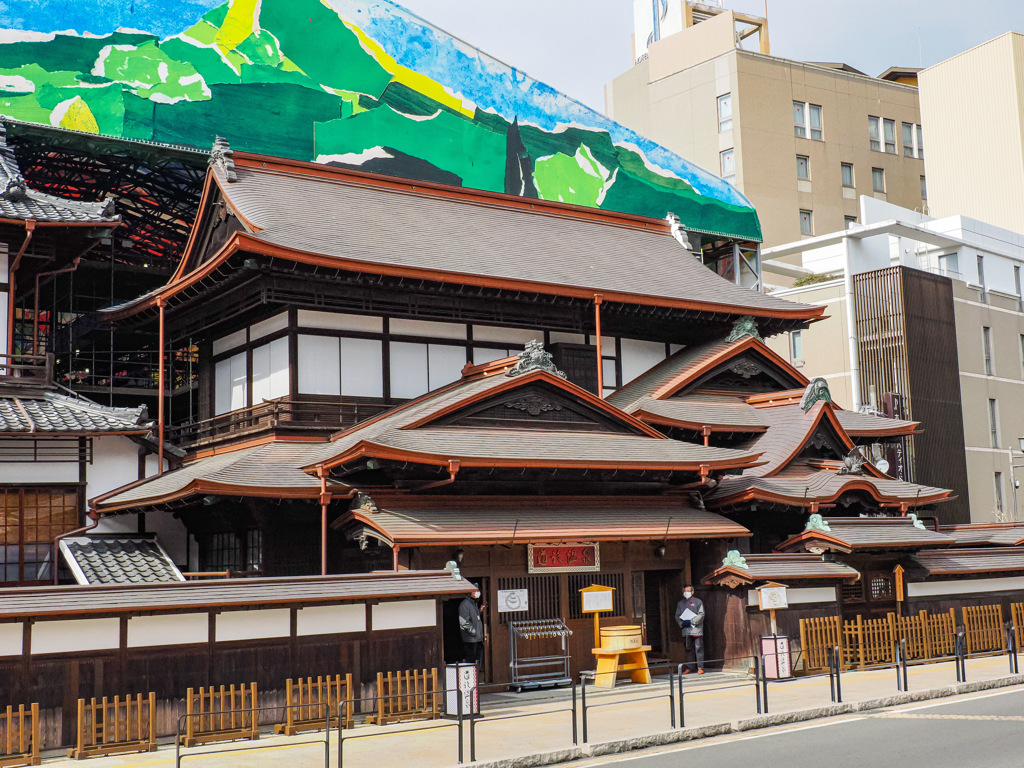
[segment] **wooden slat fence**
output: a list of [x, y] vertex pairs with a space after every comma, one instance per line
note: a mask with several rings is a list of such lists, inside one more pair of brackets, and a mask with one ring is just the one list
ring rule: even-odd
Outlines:
[[901, 639], [906, 639], [907, 654], [909, 659], [925, 659], [952, 655], [955, 612], [952, 608], [948, 613], [931, 614], [921, 610], [916, 616], [900, 617], [891, 612], [885, 618], [867, 619], [861, 616], [843, 622], [838, 616], [800, 619], [801, 646], [805, 662], [805, 669], [810, 672], [821, 671], [827, 668], [827, 648], [840, 646], [841, 664], [847, 668], [893, 663], [893, 646]]
[[193, 716], [187, 717], [184, 746], [189, 747], [212, 742], [259, 738], [257, 704], [257, 687], [255, 683], [196, 689], [188, 688], [186, 698], [186, 713]]
[[6, 767], [19, 766], [35, 766], [40, 765], [39, 705], [33, 702], [27, 710], [24, 704], [15, 708], [9, 705], [4, 712], [0, 713], [0, 766]]
[[367, 717], [367, 722], [380, 725], [411, 720], [433, 719], [441, 716], [439, 705], [441, 696], [439, 692], [438, 669], [428, 669], [381, 673], [377, 673], [376, 712]]
[[1016, 636], [1018, 647], [1024, 645], [1024, 603], [1015, 603], [1011, 605], [1011, 619], [1016, 631]]
[[331, 727], [337, 727], [338, 721], [339, 705], [344, 704], [344, 713], [342, 717], [342, 728], [353, 728], [353, 683], [351, 673], [344, 675], [311, 678], [290, 679], [286, 680], [286, 723], [275, 725], [275, 732], [290, 736], [304, 731], [322, 730], [329, 710]]
[[967, 606], [963, 607], [964, 626], [968, 653], [1003, 650], [1005, 646], [1005, 638], [1001, 606], [997, 604], [984, 606]]
[[79, 699], [77, 709], [76, 746], [68, 751], [68, 756], [78, 760], [93, 757], [133, 752], [156, 751], [156, 695], [151, 691], [148, 695], [139, 694], [124, 697]]

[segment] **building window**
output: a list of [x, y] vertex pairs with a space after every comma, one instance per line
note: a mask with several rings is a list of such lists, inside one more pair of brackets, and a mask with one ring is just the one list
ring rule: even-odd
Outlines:
[[790, 335], [791, 357], [792, 360], [803, 360], [802, 331], [796, 330], [798, 331], [792, 331]]
[[978, 284], [981, 290], [981, 297], [982, 301], [986, 301], [986, 285], [984, 269], [984, 258], [981, 254], [977, 254], [976, 257]]
[[734, 149], [730, 148], [721, 152], [720, 156], [721, 176], [723, 179], [731, 182], [735, 180], [735, 166]]
[[896, 138], [895, 121], [890, 119], [883, 119], [883, 130], [885, 146], [884, 152], [891, 154], [897, 154], [896, 143]]
[[846, 229], [849, 229], [857, 225], [858, 223], [857, 217], [853, 216], [845, 216], [844, 219]]
[[1019, 337], [1020, 341], [1021, 363], [1021, 370], [1022, 378], [1024, 378], [1024, 334]]
[[809, 156], [797, 155], [796, 158], [797, 178], [803, 180], [810, 180], [809, 161]]
[[872, 168], [872, 186], [874, 192], [883, 193], [885, 192], [885, 176], [884, 169], [878, 168]]
[[993, 448], [999, 448], [1000, 443], [999, 439], [998, 418], [998, 408], [997, 399], [988, 399], [988, 411], [990, 434], [990, 446]]
[[854, 168], [852, 164], [848, 163], [841, 163], [841, 178], [843, 187], [852, 188], [855, 186], [854, 179]]
[[51, 568], [54, 538], [79, 527], [79, 495], [76, 487], [41, 487], [27, 486], [22, 488], [12, 487], [0, 488], [0, 582], [25, 584], [44, 581], [52, 581], [53, 575]]
[[992, 354], [991, 327], [982, 327], [982, 334], [984, 369], [986, 375], [994, 375], [994, 367]]
[[809, 210], [800, 210], [799, 214], [800, 218], [800, 230], [803, 235], [813, 235], [813, 213]]
[[920, 177], [920, 183], [921, 198], [924, 202], [927, 200], [927, 193], [926, 178], [923, 174]]
[[924, 159], [923, 138], [922, 127], [919, 125], [907, 123], [902, 123], [902, 138], [904, 155], [908, 157], [915, 157], [919, 159]]
[[876, 151], [882, 151], [881, 139], [880, 118], [873, 116], [868, 116], [869, 126], [870, 149]]
[[718, 105], [719, 132], [727, 131], [732, 129], [732, 101], [731, 92], [718, 97], [717, 101]]
[[994, 472], [994, 505], [997, 516], [1000, 520], [1004, 510], [1003, 495], [1002, 472]]
[[819, 141], [823, 140], [822, 109], [820, 105], [809, 104], [804, 102], [793, 102], [794, 126], [795, 137], [808, 138]]

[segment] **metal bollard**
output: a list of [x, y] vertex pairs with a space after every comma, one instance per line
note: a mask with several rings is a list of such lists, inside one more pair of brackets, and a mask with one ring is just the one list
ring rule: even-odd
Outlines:
[[836, 691], [837, 703], [842, 703], [841, 680], [841, 657], [840, 648], [837, 644], [834, 648], [833, 656], [835, 661], [836, 685]]
[[763, 690], [762, 695], [764, 710], [764, 714], [769, 714], [768, 691], [767, 664], [763, 654], [761, 657], [761, 669]]
[[679, 728], [685, 728], [684, 712], [682, 664], [679, 664], [677, 675], [678, 695], [679, 719]]
[[577, 689], [575, 680], [571, 680], [572, 702], [572, 737], [574, 746], [578, 746], [577, 715]]
[[759, 658], [755, 655], [753, 658], [755, 677], [755, 686], [756, 708], [757, 714], [762, 714], [762, 706], [760, 688], [760, 673]]
[[587, 716], [586, 693], [586, 677], [585, 673], [581, 673], [581, 691], [582, 739], [584, 744], [588, 744], [588, 729]]
[[670, 726], [673, 731], [676, 727], [675, 687], [675, 679], [671, 667], [669, 667], [669, 689], [670, 711]]
[[464, 741], [463, 718], [463, 705], [461, 685], [456, 684], [456, 691], [457, 719], [458, 745], [458, 763], [461, 764], [464, 762]]
[[896, 674], [897, 691], [903, 691], [901, 680], [900, 657], [900, 652], [899, 643], [894, 643], [893, 648], [893, 656], [894, 666]]
[[902, 668], [903, 691], [906, 692], [909, 690], [908, 683], [907, 655], [906, 650], [906, 638], [901, 638], [899, 643], [901, 664]]
[[832, 648], [827, 648], [826, 651], [830, 688], [830, 695], [832, 703], [836, 703], [835, 669], [835, 660]]

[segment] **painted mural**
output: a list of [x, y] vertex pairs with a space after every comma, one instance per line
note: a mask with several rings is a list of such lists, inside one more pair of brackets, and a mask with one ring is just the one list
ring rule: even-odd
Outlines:
[[[393, 3], [358, 0], [234, 0], [206, 10], [202, 0], [138, 3], [107, 0], [101, 14], [81, 18], [65, 9], [94, 4], [32, 0], [23, 18], [12, 15], [10, 1], [0, 21], [22, 28], [0, 32], [0, 112], [16, 119], [120, 137], [208, 148], [216, 135], [224, 135], [238, 149], [468, 187], [657, 217], [673, 211], [690, 230], [760, 240], [760, 227], [752, 205], [729, 184], [567, 96], [449, 36]], [[114, 30], [94, 28], [105, 23], [121, 25]], [[65, 32], [46, 32], [46, 21]]]

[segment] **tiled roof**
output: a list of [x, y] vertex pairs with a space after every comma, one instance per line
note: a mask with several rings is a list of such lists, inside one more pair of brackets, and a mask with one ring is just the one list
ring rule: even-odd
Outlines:
[[456, 580], [450, 573], [438, 571], [399, 571], [369, 574], [313, 577], [231, 579], [180, 583], [106, 586], [63, 586], [39, 589], [14, 588], [0, 589], [0, 617], [53, 616], [102, 613], [173, 612], [193, 611], [208, 608], [244, 608], [275, 605], [327, 604], [375, 599], [388, 600], [468, 595], [474, 588], [466, 579]]
[[848, 581], [857, 579], [860, 575], [856, 569], [842, 563], [824, 560], [822, 555], [795, 553], [769, 553], [765, 554], [743, 554], [747, 565], [746, 569], [735, 566], [721, 566], [703, 579], [705, 583], [718, 583], [730, 574], [751, 582], [758, 581], [830, 579]]
[[749, 405], [741, 398], [726, 395], [692, 394], [660, 400], [645, 395], [631, 406], [630, 413], [647, 422], [689, 427], [695, 429], [707, 426], [716, 431], [751, 432], [763, 431], [770, 423], [763, 417], [760, 410]]
[[776, 548], [780, 551], [797, 551], [813, 547], [846, 551], [886, 549], [909, 549], [944, 548], [953, 545], [953, 538], [927, 528], [917, 527], [911, 517], [873, 518], [846, 518], [832, 517], [824, 519], [831, 530], [827, 532], [816, 530], [806, 530], [784, 541]]
[[62, 224], [94, 223], [98, 225], [119, 223], [120, 219], [114, 212], [114, 202], [111, 197], [102, 202], [85, 202], [64, 199], [30, 189], [22, 175], [14, 154], [7, 144], [5, 124], [0, 119], [0, 219], [34, 221], [43, 223]]
[[450, 497], [437, 502], [421, 498], [396, 499], [393, 503], [378, 500], [378, 512], [349, 512], [338, 525], [368, 525], [394, 543], [410, 545], [489, 543], [526, 543], [590, 540], [649, 540], [747, 537], [750, 531], [740, 525], [716, 514], [694, 508], [683, 500], [642, 500], [607, 497], [493, 497], [486, 506], [481, 506], [479, 499], [462, 500]]
[[880, 478], [867, 474], [842, 474], [826, 469], [815, 470], [801, 466], [770, 477], [762, 477], [754, 474], [759, 468], [744, 471], [744, 475], [724, 477], [717, 488], [707, 498], [708, 503], [715, 506], [727, 504], [738, 497], [777, 501], [781, 503], [792, 502], [804, 507], [810, 502], [826, 503], [833, 501], [845, 492], [856, 489], [864, 490], [877, 500], [906, 502], [911, 506], [926, 505], [947, 497], [950, 492], [945, 489], [929, 487], [894, 479]]
[[677, 378], [681, 378], [702, 368], [718, 356], [739, 342], [728, 343], [723, 339], [687, 347], [678, 351], [643, 374], [608, 396], [607, 401], [630, 413], [636, 409], [637, 403]]
[[940, 526], [940, 531], [953, 538], [957, 547], [990, 546], [1011, 547], [1024, 545], [1024, 525], [1010, 523], [1008, 524], [968, 524], [962, 525]]
[[261, 158], [235, 153], [236, 182], [220, 184], [231, 206], [258, 230], [254, 237], [270, 245], [378, 266], [570, 287], [597, 293], [625, 294], [708, 305], [709, 311], [772, 316], [815, 317], [821, 310], [737, 286], [707, 268], [675, 240], [664, 221], [627, 225], [610, 217], [565, 211], [540, 202], [528, 207], [517, 201], [474, 199], [427, 190], [375, 184], [324, 168], [272, 167]]
[[929, 576], [963, 574], [978, 575], [997, 572], [1024, 572], [1024, 549], [1014, 548], [985, 548], [955, 549], [916, 553], [913, 558]]
[[912, 434], [919, 423], [867, 413], [836, 409], [836, 415], [840, 424], [846, 432], [852, 436], [863, 437], [868, 437]]
[[169, 556], [152, 535], [108, 534], [94, 534], [87, 536], [69, 537], [61, 541], [61, 550], [77, 582], [84, 585], [111, 584], [128, 584], [182, 582], [184, 578]]
[[119, 408], [100, 405], [81, 397], [74, 397], [50, 390], [39, 388], [23, 388], [0, 386], [0, 434], [62, 434], [145, 433], [149, 431], [147, 410], [145, 406], [133, 408]]

